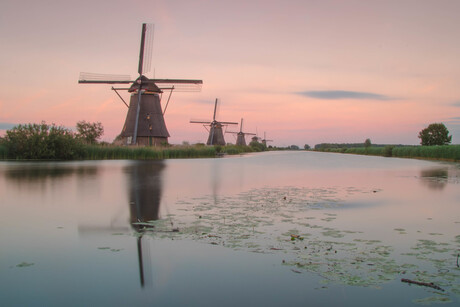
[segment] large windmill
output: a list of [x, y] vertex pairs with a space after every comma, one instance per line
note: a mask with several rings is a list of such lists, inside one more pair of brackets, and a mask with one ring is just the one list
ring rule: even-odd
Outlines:
[[[129, 88], [112, 88], [128, 107], [128, 110], [123, 128], [120, 136], [123, 144], [128, 145], [160, 145], [168, 142], [169, 133], [165, 124], [164, 115], [173, 90], [178, 91], [200, 91], [203, 80], [169, 79], [149, 79], [144, 74], [150, 71], [151, 54], [153, 37], [153, 24], [142, 24], [142, 31], [139, 58], [138, 72], [139, 76], [136, 80], [132, 80], [129, 76], [82, 73], [80, 75], [79, 83], [114, 84], [132, 84]], [[120, 95], [117, 90], [126, 90], [131, 94], [129, 107]], [[163, 90], [170, 90], [169, 97], [164, 109], [162, 111], [161, 101]]]
[[241, 118], [240, 129], [240, 131], [238, 132], [226, 132], [228, 133], [232, 133], [237, 135], [236, 145], [239, 146], [246, 146], [246, 142], [245, 137], [247, 135], [256, 135], [255, 133], [251, 133], [243, 132], [243, 118]]
[[[203, 124], [203, 125], [209, 132], [209, 136], [206, 144], [209, 145], [226, 145], [222, 129], [223, 126], [232, 125], [236, 125], [239, 123], [235, 122], [229, 122], [217, 121], [216, 118], [216, 113], [218, 101], [216, 97], [213, 116], [213, 120], [211, 121], [201, 121], [191, 120], [190, 123], [198, 123]], [[207, 126], [211, 127], [208, 130]]]

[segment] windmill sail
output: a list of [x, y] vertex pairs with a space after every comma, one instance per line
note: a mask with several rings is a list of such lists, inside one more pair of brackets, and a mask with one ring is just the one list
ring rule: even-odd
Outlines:
[[240, 129], [240, 131], [238, 132], [232, 132], [228, 131], [225, 133], [229, 133], [236, 134], [237, 136], [236, 145], [239, 146], [246, 146], [246, 142], [245, 137], [247, 135], [256, 135], [255, 133], [251, 133], [243, 132], [243, 118], [241, 118]]
[[233, 122], [227, 122], [217, 121], [216, 118], [218, 99], [216, 97], [214, 108], [213, 116], [213, 120], [211, 121], [197, 121], [191, 120], [190, 123], [199, 123], [203, 124], [204, 127], [209, 126], [209, 134], [208, 139], [206, 144], [209, 145], [226, 145], [223, 132], [222, 129], [223, 126], [232, 125], [236, 125], [239, 123]]
[[127, 114], [121, 135], [122, 143], [128, 145], [160, 145], [168, 142], [169, 133], [165, 125], [164, 116], [161, 105], [161, 98], [160, 94], [165, 90], [173, 91], [190, 92], [201, 91], [202, 80], [172, 79], [149, 79], [144, 74], [150, 71], [154, 28], [153, 24], [142, 24], [138, 69], [139, 76], [134, 81], [129, 75], [112, 75], [88, 73], [81, 73], [78, 83], [111, 84], [131, 84], [130, 88], [118, 88], [113, 90], [127, 90], [131, 93], [131, 97]]

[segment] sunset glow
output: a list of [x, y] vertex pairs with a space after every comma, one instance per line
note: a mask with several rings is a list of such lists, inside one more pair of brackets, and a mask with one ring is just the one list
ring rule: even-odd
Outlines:
[[[173, 93], [165, 118], [171, 144], [206, 142], [208, 132], [200, 125], [189, 124], [190, 119], [211, 119], [215, 97], [222, 101], [217, 118], [227, 121], [245, 121], [244, 132], [266, 133], [276, 146], [315, 144], [325, 142], [347, 143], [362, 142], [369, 137], [375, 144], [419, 144], [418, 132], [430, 123], [443, 122], [453, 136], [453, 144], [460, 144], [460, 60], [460, 42], [457, 38], [460, 18], [460, 2], [455, 0], [437, 1], [420, 0], [384, 1], [313, 1], [307, 0], [267, 1], [191, 1], [141, 0], [133, 2], [119, 1], [19, 1], [5, 0], [0, 7], [0, 39], [2, 46], [0, 61], [0, 136], [13, 125], [45, 121], [73, 129], [77, 121], [101, 122], [105, 129], [104, 140], [110, 142], [121, 132], [127, 111], [126, 107], [108, 85], [77, 84], [80, 71], [111, 74], [129, 74], [136, 78], [141, 23], [155, 23], [152, 69], [147, 78], [203, 79], [202, 92]], [[226, 134], [227, 142], [235, 142], [234, 136]], [[124, 92], [125, 101], [130, 96]]]

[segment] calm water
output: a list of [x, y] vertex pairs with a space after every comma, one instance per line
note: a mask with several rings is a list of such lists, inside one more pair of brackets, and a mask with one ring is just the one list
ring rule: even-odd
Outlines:
[[[278, 306], [283, 305], [402, 306], [444, 302], [454, 306], [460, 302], [460, 272], [457, 256], [460, 252], [460, 164], [400, 159], [306, 152], [275, 152], [217, 159], [150, 161], [102, 161], [35, 163], [0, 162], [0, 306], [124, 306], [128, 305], [183, 306]], [[400, 282], [402, 278], [434, 284], [444, 290]]]

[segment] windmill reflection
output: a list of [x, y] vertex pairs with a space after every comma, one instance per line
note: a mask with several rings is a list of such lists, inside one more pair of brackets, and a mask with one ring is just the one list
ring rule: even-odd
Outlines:
[[139, 266], [140, 280], [141, 286], [144, 287], [146, 279], [151, 279], [144, 273], [152, 271], [144, 266], [144, 258], [150, 259], [148, 256], [149, 247], [143, 249], [143, 235], [145, 231], [152, 227], [142, 223], [159, 219], [159, 213], [162, 191], [162, 173], [166, 164], [162, 161], [139, 161], [125, 170], [129, 173], [129, 196], [130, 218], [130, 223], [133, 229], [138, 233], [137, 244]]

